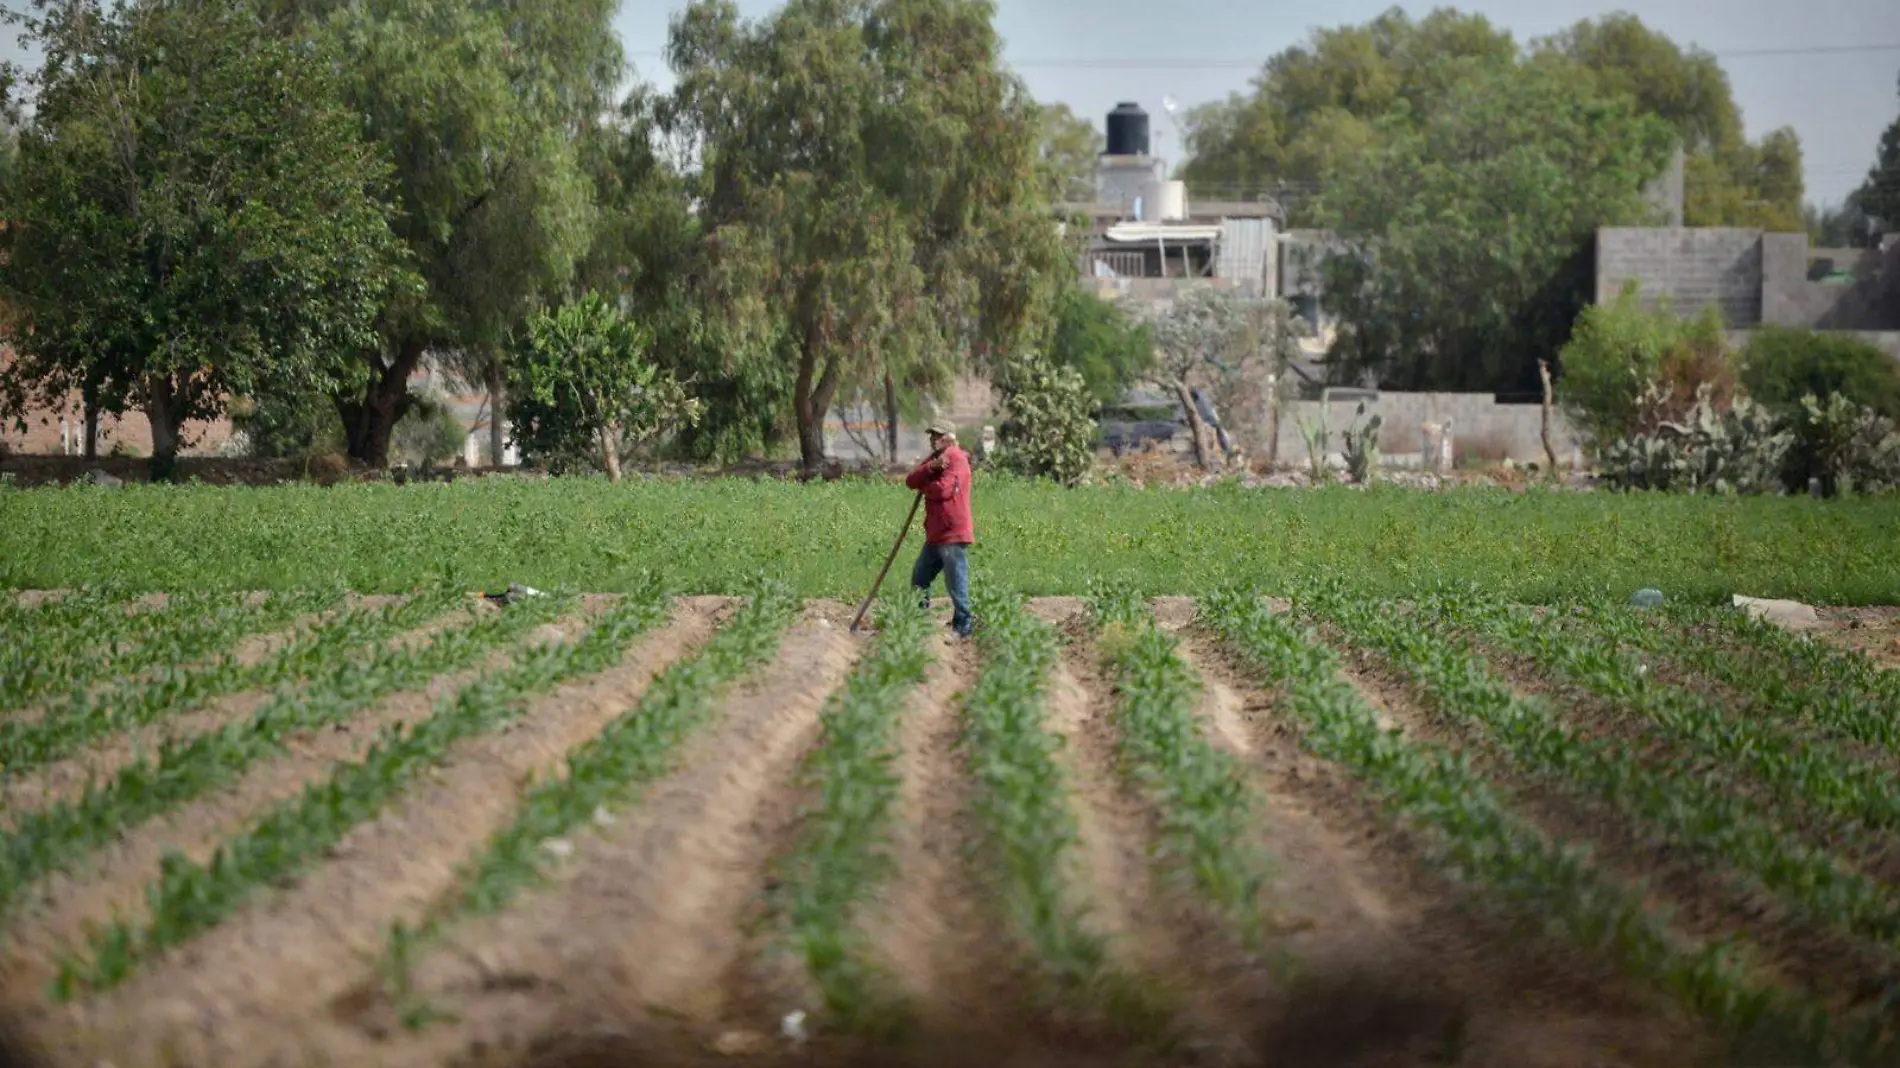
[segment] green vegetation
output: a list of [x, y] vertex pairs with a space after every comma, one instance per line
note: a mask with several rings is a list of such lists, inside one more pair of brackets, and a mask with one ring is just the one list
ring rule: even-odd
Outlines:
[[857, 925], [861, 909], [897, 872], [890, 846], [901, 782], [895, 771], [902, 711], [933, 660], [929, 639], [933, 623], [907, 596], [881, 606], [877, 644], [840, 691], [834, 692], [822, 715], [823, 737], [804, 774], [817, 795], [802, 823], [796, 845], [778, 868], [769, 898], [781, 940], [802, 962], [815, 981], [833, 1025], [848, 1031], [893, 1033], [907, 1018], [890, 989], [891, 979], [875, 966], [864, 931]]
[[482, 675], [439, 704], [431, 716], [414, 725], [395, 725], [381, 734], [360, 763], [338, 764], [329, 776], [288, 801], [272, 807], [252, 829], [221, 844], [207, 863], [195, 863], [175, 851], [167, 854], [147, 895], [149, 915], [142, 924], [122, 919], [91, 935], [89, 959], [70, 958], [63, 962], [54, 995], [64, 1001], [81, 990], [103, 990], [124, 981], [142, 963], [220, 923], [262, 887], [275, 884], [328, 854], [350, 829], [374, 818], [424, 771], [445, 761], [454, 743], [494, 731], [528, 712], [531, 698], [569, 680], [602, 671], [616, 663], [632, 640], [666, 615], [665, 597], [652, 594], [615, 605], [580, 640], [538, 644], [507, 666]]
[[169, 666], [92, 693], [76, 691], [65, 700], [49, 702], [38, 720], [9, 719], [0, 723], [0, 764], [17, 773], [77, 754], [91, 743], [111, 733], [161, 723], [167, 718], [203, 706], [214, 699], [248, 690], [297, 683], [336, 670], [369, 654], [370, 648], [448, 611], [454, 602], [453, 593], [414, 597], [381, 609], [355, 608], [314, 624], [271, 655], [247, 666], [228, 651], [209, 664]]
[[[1722, 698], [1662, 682], [1651, 670], [1651, 657], [1670, 657], [1683, 640], [1676, 631], [1656, 632], [1642, 626], [1638, 615], [1603, 605], [1540, 617], [1529, 611], [1469, 595], [1424, 603], [1423, 610], [1441, 622], [1466, 628], [1483, 640], [1530, 658], [1536, 665], [1608, 701], [1614, 711], [1641, 723], [1645, 737], [1665, 740], [1693, 761], [1678, 765], [1678, 774], [1729, 777], [1744, 773], [1763, 786], [1788, 814], [1807, 812], [1826, 821], [1819, 842], [1854, 841], [1866, 830], [1900, 830], [1900, 789], [1887, 768], [1855, 756], [1828, 742], [1802, 736], [1785, 721], [1732, 713]], [[1711, 673], [1710, 679], [1726, 683], [1728, 677]]]
[[[1061, 488], [991, 473], [978, 474], [975, 567], [1030, 595], [1085, 593], [1091, 580], [1127, 584], [1144, 595], [1202, 592], [1235, 581], [1280, 591], [1306, 579], [1337, 575], [1368, 596], [1412, 596], [1442, 580], [1479, 582], [1498, 597], [1525, 602], [1616, 596], [1653, 585], [1677, 602], [1725, 603], [1736, 592], [1826, 604], [1900, 604], [1900, 576], [1891, 565], [1891, 548], [1900, 537], [1900, 500], [1678, 497], [1477, 490], [1427, 494], [1396, 489], [1146, 491], [1124, 487]], [[384, 485], [248, 488], [130, 486], [114, 490], [0, 491], [0, 587], [57, 588], [108, 580], [139, 590], [346, 588], [393, 593], [443, 579], [463, 589], [501, 589], [507, 582], [607, 592], [637, 589], [646, 569], [661, 570], [682, 593], [737, 592], [754, 568], [772, 572], [801, 596], [861, 597], [909, 503], [906, 491], [887, 482], [856, 480], [809, 484], [730, 479], [713, 481], [468, 481], [425, 487]], [[140, 529], [136, 542], [112, 532]]]
[[1781, 411], [1794, 411], [1805, 394], [1821, 398], [1837, 393], [1855, 405], [1869, 407], [1890, 418], [1900, 419], [1900, 363], [1876, 346], [1854, 336], [1832, 331], [1798, 329], [1765, 323], [1750, 330], [1740, 360], [1742, 381], [1752, 399]]
[[[512, 822], [494, 835], [463, 870], [457, 891], [440, 901], [418, 928], [399, 923], [393, 928], [381, 970], [406, 1019], [415, 1024], [427, 1019], [430, 1009], [411, 1000], [408, 967], [419, 947], [438, 937], [458, 918], [501, 910], [543, 877], [548, 859], [542, 844], [583, 826], [604, 808], [620, 807], [671, 768], [680, 745], [716, 712], [718, 695], [747, 672], [770, 660], [797, 605], [783, 584], [754, 579], [748, 586], [748, 604], [701, 649], [664, 670], [650, 685], [639, 702], [568, 756], [564, 775], [546, 778], [528, 789]], [[644, 628], [660, 620], [667, 607], [660, 582], [649, 577], [642, 593], [620, 613], [623, 626]]]
[[1008, 937], [1026, 948], [1049, 986], [1048, 995], [1060, 1003], [1084, 1001], [1105, 982], [1105, 946], [1084, 926], [1084, 915], [1068, 878], [1080, 840], [1076, 818], [1069, 805], [1067, 784], [1057, 754], [1062, 741], [1045, 726], [1042, 706], [1059, 651], [1053, 627], [1029, 614], [1015, 595], [978, 595], [975, 610], [984, 623], [977, 636], [983, 659], [982, 671], [964, 704], [964, 743], [974, 784], [974, 807], [986, 853], [997, 879], [997, 900]]
[[[1441, 871], [1489, 900], [1515, 908], [1526, 921], [1598, 954], [1668, 991], [1693, 1010], [1734, 1031], [1822, 1040], [1831, 1022], [1823, 1009], [1798, 1004], [1751, 978], [1749, 965], [1732, 945], [1693, 945], [1673, 928], [1667, 916], [1646, 906], [1644, 888], [1623, 884], [1599, 871], [1583, 850], [1556, 843], [1510, 811], [1507, 803], [1462, 754], [1382, 728], [1373, 707], [1342, 677], [1339, 656], [1247, 590], [1227, 588], [1204, 601], [1206, 617], [1228, 645], [1271, 684], [1286, 686], [1291, 710], [1302, 728], [1302, 746], [1318, 756], [1343, 763], [1382, 804], [1391, 819], [1414, 828]], [[1359, 621], [1384, 607], [1361, 601], [1347, 609], [1335, 598], [1328, 603]], [[1467, 676], [1484, 692], [1484, 677], [1466, 665]]]
[[437, 675], [467, 667], [482, 653], [520, 635], [565, 607], [565, 599], [550, 597], [525, 601], [513, 610], [440, 631], [419, 648], [380, 646], [367, 654], [334, 655], [308, 681], [280, 686], [250, 718], [186, 738], [167, 739], [151, 755], [144, 755], [120, 769], [109, 782], [90, 784], [83, 796], [19, 816], [11, 830], [0, 833], [0, 914], [10, 910], [36, 881], [56, 871], [67, 870], [125, 830], [236, 782], [246, 769], [280, 752], [295, 732], [331, 726], [389, 694], [423, 687]]
[[0, 710], [16, 708], [56, 691], [74, 692], [113, 679], [153, 684], [149, 674], [228, 652], [238, 641], [291, 623], [300, 616], [332, 607], [338, 598], [325, 593], [294, 591], [254, 599], [247, 593], [201, 592], [173, 595], [160, 609], [132, 605], [114, 592], [83, 591], [26, 610], [11, 598], [0, 610], [0, 628], [10, 639], [0, 650]]
[[1178, 640], [1161, 631], [1140, 599], [1123, 587], [1097, 592], [1092, 605], [1099, 632], [1102, 654], [1115, 679], [1119, 754], [1130, 778], [1153, 800], [1165, 844], [1163, 871], [1195, 887], [1252, 947], [1257, 947], [1263, 931], [1260, 894], [1266, 878], [1266, 859], [1253, 838], [1257, 802], [1238, 759], [1211, 744], [1194, 707], [1201, 688], [1191, 669], [1176, 655]]
[[1582, 805], [1602, 807], [1647, 832], [1645, 836], [1718, 863], [1745, 879], [1746, 888], [1770, 894], [1807, 922], [1887, 945], [1900, 938], [1900, 893], [1849, 866], [1828, 851], [1805, 844], [1778, 822], [1775, 809], [1736, 786], [1731, 771], [1719, 768], [1701, 776], [1685, 775], [1681, 766], [1649, 764], [1616, 740], [1590, 737], [1564, 721], [1550, 702], [1518, 693], [1460, 641], [1373, 602], [1333, 593], [1304, 599], [1299, 608], [1337, 626], [1351, 640], [1375, 650], [1411, 680], [1426, 703], [1529, 778], [1550, 782]]

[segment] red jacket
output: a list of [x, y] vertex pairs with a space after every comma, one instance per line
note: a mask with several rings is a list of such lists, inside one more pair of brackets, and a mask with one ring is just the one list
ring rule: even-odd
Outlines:
[[928, 459], [907, 475], [906, 485], [924, 494], [926, 544], [973, 544], [974, 538], [971, 504], [972, 472], [967, 453], [952, 443], [941, 454], [945, 465], [941, 471], [931, 471]]

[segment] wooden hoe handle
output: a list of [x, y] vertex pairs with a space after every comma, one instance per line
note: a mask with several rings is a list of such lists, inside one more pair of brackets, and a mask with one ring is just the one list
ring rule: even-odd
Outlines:
[[849, 628], [850, 633], [856, 633], [870, 605], [887, 574], [914, 520], [917, 510], [923, 500], [923, 494], [920, 490], [914, 499], [905, 523], [896, 540], [884, 565], [866, 598], [861, 604]]

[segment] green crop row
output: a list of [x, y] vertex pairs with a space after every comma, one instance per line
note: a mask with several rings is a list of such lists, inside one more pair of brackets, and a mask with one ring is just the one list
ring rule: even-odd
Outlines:
[[180, 664], [224, 651], [239, 640], [334, 605], [335, 595], [293, 590], [253, 600], [250, 594], [184, 593], [168, 598], [163, 608], [135, 610], [117, 599], [95, 601], [97, 611], [80, 613], [74, 626], [45, 626], [46, 620], [21, 621], [20, 626], [7, 628], [11, 639], [0, 645], [0, 710], [17, 708], [42, 695], [92, 686], [105, 679], [130, 677], [166, 665]]
[[[1618, 710], [1634, 714], [1702, 759], [1701, 769], [1721, 778], [1730, 769], [1745, 769], [1782, 804], [1826, 816], [1835, 822], [1834, 833], [1851, 837], [1859, 826], [1900, 829], [1900, 788], [1887, 770], [1859, 759], [1823, 741], [1805, 738], [1777, 723], [1754, 716], [1734, 714], [1716, 700], [1683, 688], [1658, 682], [1645, 661], [1623, 650], [1641, 638], [1645, 629], [1632, 611], [1601, 608], [1587, 618], [1561, 613], [1541, 622], [1528, 611], [1493, 601], [1462, 597], [1425, 603], [1428, 611], [1522, 655], [1613, 703]], [[1680, 643], [1664, 636], [1654, 651], [1668, 657]]]
[[[1229, 588], [1204, 600], [1201, 612], [1228, 647], [1270, 685], [1286, 687], [1286, 706], [1296, 721], [1305, 750], [1346, 767], [1398, 825], [1412, 829], [1441, 874], [1515, 910], [1520, 917], [1616, 963], [1629, 974], [1667, 990], [1687, 1006], [1732, 1031], [1823, 1042], [1830, 1022], [1824, 1010], [1791, 1002], [1782, 992], [1756, 982], [1737, 946], [1690, 944], [1673, 930], [1667, 916], [1646, 906], [1644, 889], [1604, 877], [1580, 848], [1553, 842], [1513, 812], [1463, 755], [1381, 726], [1374, 708], [1342, 675], [1338, 656], [1250, 591]], [[1842, 1041], [1864, 1042], [1858, 1034]]]
[[418, 926], [394, 925], [382, 966], [386, 984], [408, 1022], [419, 1023], [428, 1015], [426, 1007], [411, 1002], [408, 967], [417, 950], [462, 916], [497, 912], [543, 878], [548, 855], [542, 844], [585, 825], [601, 810], [621, 805], [669, 770], [681, 745], [714, 714], [724, 689], [773, 656], [798, 604], [782, 583], [755, 580], [744, 607], [697, 652], [671, 665], [651, 682], [639, 701], [568, 756], [564, 775], [547, 778], [527, 789], [513, 820], [490, 838], [481, 851], [464, 866], [456, 888]]
[[[1819, 604], [1900, 604], [1900, 573], [1891, 564], [1900, 497], [1841, 500], [1667, 494], [1641, 495], [1476, 489], [1425, 493], [1396, 487], [1264, 490], [1226, 481], [1206, 489], [1066, 488], [985, 469], [979, 472], [980, 566], [1028, 595], [1080, 594], [1096, 579], [1129, 583], [1146, 595], [1201, 593], [1233, 581], [1279, 590], [1329, 575], [1346, 575], [1358, 593], [1414, 597], [1442, 578], [1473, 580], [1519, 602], [1537, 602], [1661, 587], [1675, 600], [1725, 604], [1736, 589]], [[805, 483], [735, 477], [714, 479], [556, 480], [472, 479], [424, 488], [388, 484], [258, 487], [128, 485], [108, 493], [69, 489], [15, 491], [0, 499], [0, 587], [59, 587], [108, 578], [147, 590], [343, 587], [367, 593], [404, 591], [446, 572], [466, 588], [496, 588], [527, 576], [535, 586], [615, 592], [636, 589], [642, 571], [661, 570], [684, 593], [736, 593], [754, 567], [778, 576], [803, 597], [849, 597], [882, 557], [908, 496], [885, 478]]]
[[281, 752], [284, 743], [294, 732], [331, 726], [390, 694], [426, 686], [436, 675], [466, 666], [494, 645], [519, 635], [563, 608], [566, 600], [551, 597], [528, 601], [465, 626], [442, 630], [419, 649], [377, 647], [364, 655], [341, 659], [305, 685], [280, 688], [248, 719], [185, 739], [167, 739], [156, 751], [123, 767], [107, 785], [90, 784], [82, 796], [21, 817], [11, 831], [0, 835], [0, 915], [14, 906], [27, 888], [47, 875], [70, 868], [121, 832], [231, 783], [256, 762]]
[[1238, 931], [1248, 946], [1257, 947], [1262, 933], [1259, 893], [1266, 880], [1267, 863], [1252, 834], [1258, 806], [1240, 762], [1211, 743], [1195, 710], [1201, 683], [1176, 652], [1179, 641], [1157, 627], [1141, 598], [1123, 586], [1098, 590], [1091, 601], [1102, 653], [1115, 679], [1118, 754], [1128, 774], [1153, 802], [1166, 846], [1157, 853], [1165, 871], [1195, 885]]
[[1631, 649], [1662, 657], [1721, 682], [1748, 702], [1748, 714], [1803, 722], [1832, 736], [1886, 748], [1900, 748], [1900, 721], [1889, 710], [1900, 707], [1900, 672], [1884, 671], [1863, 654], [1790, 632], [1727, 607], [1673, 605], [1632, 615], [1613, 605], [1588, 600], [1570, 609], [1586, 621], [1610, 627]]
[[1063, 740], [1045, 727], [1043, 705], [1050, 675], [1060, 658], [1055, 629], [1026, 611], [1015, 592], [978, 595], [975, 607], [985, 625], [976, 633], [984, 665], [965, 702], [962, 740], [973, 781], [973, 807], [988, 865], [998, 882], [995, 890], [1007, 937], [1025, 948], [1051, 1005], [1086, 1011], [1094, 1008], [1135, 1029], [1155, 1014], [1146, 997], [1110, 968], [1103, 940], [1086, 928], [1086, 907], [1073, 896], [1067, 880], [1080, 845], [1079, 830], [1058, 756]]
[[932, 621], [909, 597], [897, 597], [878, 612], [880, 630], [871, 653], [828, 702], [821, 716], [822, 737], [804, 772], [819, 794], [803, 821], [796, 844], [781, 863], [768, 904], [791, 947], [817, 983], [826, 1012], [843, 1030], [892, 1029], [904, 1019], [885, 977], [875, 965], [861, 929], [854, 923], [858, 908], [896, 872], [891, 840], [901, 782], [893, 767], [898, 755], [898, 728], [908, 696], [923, 679], [933, 658], [928, 639]]
[[99, 693], [74, 693], [65, 701], [49, 705], [38, 721], [0, 721], [0, 765], [11, 775], [72, 756], [105, 735], [154, 724], [227, 695], [271, 687], [317, 676], [365, 655], [365, 647], [384, 642], [450, 610], [460, 598], [446, 591], [438, 591], [374, 609], [355, 608], [316, 624], [278, 650], [253, 664], [243, 664], [229, 653], [208, 664], [170, 666], [142, 678], [129, 678]]
[[223, 842], [207, 863], [196, 863], [176, 852], [165, 855], [159, 877], [147, 890], [148, 916], [143, 926], [121, 918], [91, 937], [89, 957], [69, 956], [62, 962], [53, 995], [64, 1001], [80, 990], [102, 990], [124, 981], [141, 963], [215, 926], [237, 910], [260, 888], [295, 875], [329, 852], [350, 829], [374, 819], [426, 769], [445, 763], [455, 743], [491, 732], [527, 713], [532, 698], [564, 682], [604, 670], [618, 661], [630, 643], [666, 615], [667, 598], [653, 591], [624, 601], [612, 608], [579, 640], [542, 643], [527, 650], [513, 663], [481, 675], [438, 704], [429, 717], [413, 725], [395, 724], [383, 731], [360, 762], [338, 765], [325, 779], [271, 809], [248, 832]]
[[1900, 936], [1900, 909], [1890, 889], [1839, 862], [1759, 813], [1747, 796], [1724, 791], [1722, 782], [1642, 763], [1617, 744], [1585, 738], [1565, 724], [1545, 701], [1520, 695], [1456, 638], [1437, 633], [1422, 620], [1399, 617], [1386, 606], [1331, 592], [1297, 599], [1299, 610], [1331, 621], [1351, 640], [1378, 651], [1413, 681], [1427, 703], [1449, 718], [1476, 727], [1484, 741], [1525, 772], [1563, 785], [1580, 803], [1610, 805], [1677, 849], [1719, 860], [1772, 893], [1808, 922], [1845, 931], [1892, 946]]

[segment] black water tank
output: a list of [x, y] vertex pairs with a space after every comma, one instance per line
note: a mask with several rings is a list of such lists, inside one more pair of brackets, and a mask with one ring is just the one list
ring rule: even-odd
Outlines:
[[1106, 121], [1107, 148], [1105, 154], [1113, 156], [1146, 156], [1150, 149], [1148, 115], [1137, 103], [1123, 102], [1108, 114]]

